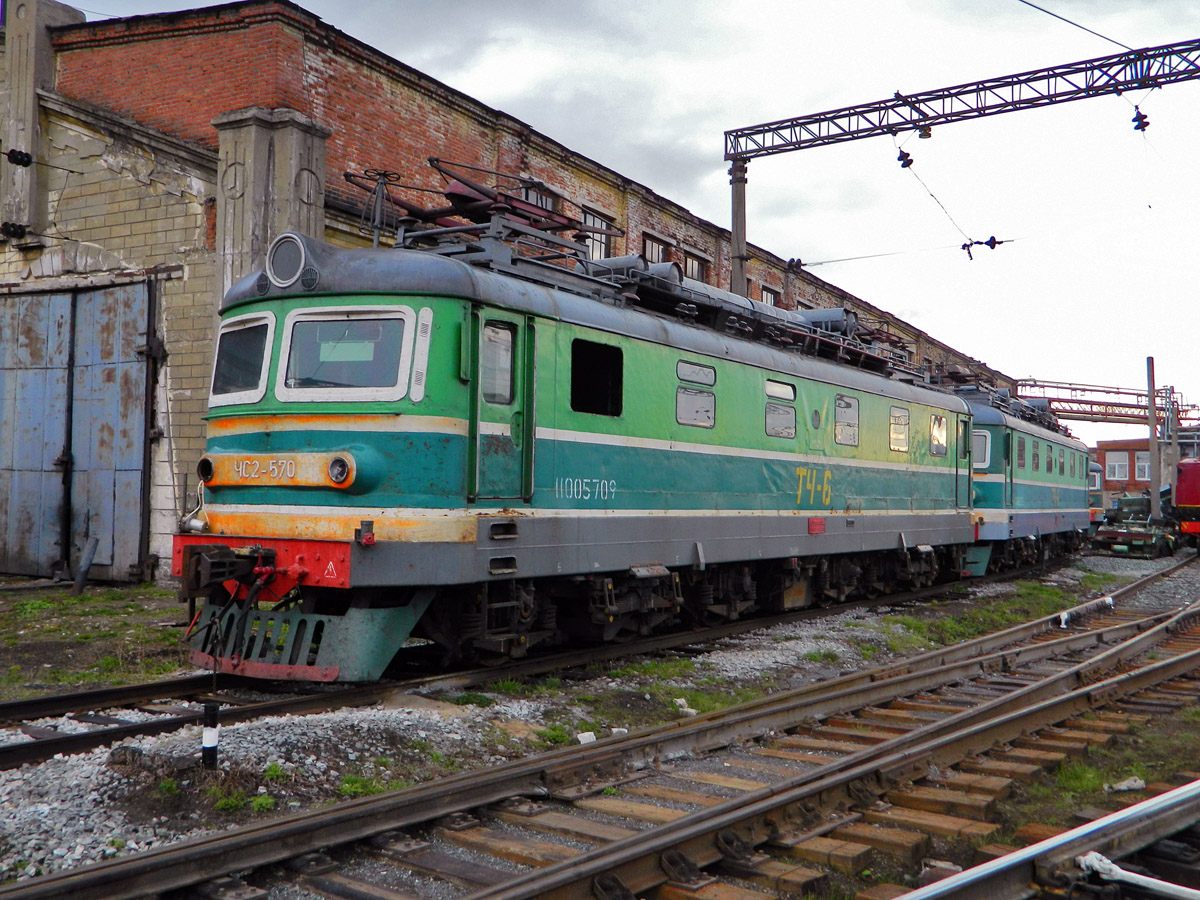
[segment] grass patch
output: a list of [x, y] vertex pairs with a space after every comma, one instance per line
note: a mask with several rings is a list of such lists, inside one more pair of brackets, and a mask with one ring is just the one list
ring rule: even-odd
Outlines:
[[1086, 592], [1106, 592], [1113, 588], [1129, 583], [1132, 579], [1128, 577], [1102, 573], [1085, 573], [1080, 581], [1080, 588]]
[[[975, 604], [970, 608], [952, 616], [934, 615], [927, 618], [911, 616], [886, 617], [900, 623], [919, 640], [931, 646], [943, 646], [971, 639], [1061, 611], [1076, 604], [1075, 598], [1066, 594], [1062, 589], [1033, 582], [1017, 582], [1015, 593]], [[929, 608], [935, 612], [941, 604], [934, 604]]]
[[522, 697], [529, 696], [531, 692], [529, 686], [519, 679], [507, 678], [491, 682], [487, 687], [488, 692], [501, 694], [511, 696]]
[[539, 729], [535, 733], [539, 741], [548, 746], [563, 745], [569, 743], [574, 739], [574, 735], [571, 729], [564, 725], [560, 724], [553, 724], [543, 729]]
[[809, 661], [814, 662], [831, 664], [839, 661], [841, 657], [837, 650], [831, 649], [824, 649], [806, 652], [802, 657]]
[[617, 678], [640, 676], [656, 679], [672, 679], [690, 675], [696, 670], [696, 664], [694, 660], [685, 658], [670, 658], [668, 659], [656, 659], [612, 669], [609, 674]]
[[241, 789], [236, 789], [228, 791], [219, 786], [208, 788], [207, 795], [213, 802], [213, 806], [217, 811], [231, 813], [240, 811], [248, 804], [248, 798], [245, 791]]
[[879, 645], [869, 640], [857, 639], [851, 640], [857, 651], [864, 661], [870, 661], [878, 654], [881, 649]]
[[281, 782], [287, 778], [287, 772], [280, 763], [273, 761], [265, 767], [263, 774], [263, 780], [270, 782]]
[[470, 705], [478, 707], [487, 707], [494, 704], [494, 699], [488, 695], [476, 692], [465, 692], [449, 699], [455, 705], [463, 706]]
[[41, 613], [55, 608], [55, 604], [49, 600], [41, 597], [20, 600], [16, 602], [13, 607], [13, 611], [18, 618], [26, 619], [40, 616]]
[[1099, 770], [1092, 766], [1077, 760], [1072, 760], [1060, 766], [1054, 777], [1056, 785], [1062, 790], [1072, 794], [1091, 793], [1102, 790], [1105, 782], [1103, 774]]
[[251, 807], [252, 811], [259, 814], [269, 812], [274, 810], [276, 805], [276, 801], [274, 797], [265, 794], [255, 796], [251, 802]]

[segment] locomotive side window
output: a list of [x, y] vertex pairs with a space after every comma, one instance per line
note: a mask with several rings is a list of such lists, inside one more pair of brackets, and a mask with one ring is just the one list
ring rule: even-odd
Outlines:
[[275, 394], [282, 401], [397, 400], [407, 393], [413, 346], [413, 329], [408, 327], [415, 314], [407, 307], [366, 308], [331, 307], [296, 310], [288, 314]]
[[615, 417], [621, 415], [623, 402], [623, 353], [621, 348], [576, 338], [572, 341], [571, 380], [571, 407], [573, 411]]
[[1040, 465], [1039, 442], [1035, 440], [1032, 443], [1032, 471], [1036, 472], [1040, 470]]
[[932, 456], [943, 457], [947, 456], [947, 430], [946, 417], [939, 415], [930, 415], [930, 451]]
[[680, 386], [677, 390], [676, 405], [676, 418], [678, 424], [712, 429], [715, 425], [715, 394], [709, 391], [703, 391]]
[[857, 398], [839, 394], [835, 398], [835, 407], [834, 438], [836, 443], [848, 446], [859, 446], [859, 402]]
[[1054, 471], [1054, 449], [1050, 444], [1046, 444], [1046, 472], [1051, 473]]
[[716, 379], [716, 373], [713, 367], [683, 360], [679, 360], [676, 366], [677, 376], [680, 380], [714, 387]]
[[794, 385], [768, 379], [765, 383], [765, 391], [768, 397], [782, 400], [790, 402], [794, 402], [796, 397], [796, 389]]
[[1017, 441], [1017, 468], [1025, 468], [1026, 462], [1026, 440], [1024, 436], [1018, 436]]
[[972, 447], [971, 452], [973, 469], [986, 470], [990, 463], [990, 433], [980, 430], [974, 430], [972, 434]]
[[268, 316], [252, 315], [230, 320], [223, 324], [218, 340], [213, 373], [210, 406], [257, 402], [265, 393], [270, 341], [273, 330], [274, 319]]
[[1061, 476], [1065, 474], [1065, 465], [1064, 461], [1065, 451], [1061, 447], [1058, 451], [1058, 474]]
[[1076, 477], [1076, 454], [1070, 454], [1069, 477], [1074, 478]]
[[765, 408], [765, 429], [768, 436], [792, 439], [796, 437], [796, 411], [794, 407], [768, 401]]
[[502, 405], [512, 404], [513, 398], [515, 328], [510, 324], [488, 322], [484, 325], [480, 369], [483, 398], [488, 403]]
[[971, 449], [970, 444], [970, 420], [966, 419], [958, 419], [958, 426], [957, 440], [958, 448], [958, 455], [959, 459], [965, 460], [969, 457]]
[[889, 446], [892, 451], [907, 452], [909, 448], [909, 422], [910, 414], [908, 408], [892, 406], [890, 410]]

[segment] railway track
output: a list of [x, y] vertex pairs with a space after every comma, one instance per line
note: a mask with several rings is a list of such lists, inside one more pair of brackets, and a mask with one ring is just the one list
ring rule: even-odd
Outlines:
[[[197, 705], [212, 701], [221, 705], [221, 721], [230, 724], [269, 715], [296, 714], [373, 703], [393, 689], [386, 685], [371, 685], [340, 690], [293, 694], [268, 700], [242, 700], [238, 692], [263, 689], [261, 682], [233, 676], [205, 674], [144, 684], [0, 703], [0, 725], [15, 727], [29, 739], [0, 744], [0, 771], [43, 760], [59, 754], [68, 755], [115, 743], [128, 737], [163, 734], [202, 722], [203, 712]], [[72, 723], [91, 730], [64, 732], [52, 727], [30, 724], [53, 717], [67, 717]], [[192, 703], [192, 707], [180, 705], [180, 700]]]
[[[701, 644], [780, 624], [809, 621], [849, 610], [919, 601], [942, 595], [955, 585], [941, 585], [916, 591], [848, 602], [833, 607], [805, 609], [773, 616], [731, 622], [695, 631], [656, 635], [617, 645], [589, 648], [585, 658], [576, 650], [540, 655], [495, 666], [404, 678], [377, 684], [305, 693], [289, 690], [287, 695], [265, 700], [244, 700], [245, 692], [277, 692], [276, 684], [224, 673], [204, 674], [134, 685], [100, 689], [0, 703], [0, 727], [20, 732], [25, 737], [0, 743], [0, 771], [46, 760], [58, 754], [72, 755], [133, 737], [159, 735], [202, 723], [201, 703], [219, 703], [221, 724], [233, 724], [271, 715], [298, 714], [371, 704], [396, 691], [465, 689], [483, 685], [500, 678], [526, 678], [595, 662]], [[1028, 567], [979, 581], [1023, 578], [1044, 567]], [[46, 723], [57, 717], [69, 718], [71, 731], [63, 731], [58, 723]]]
[[[399, 870], [436, 877], [474, 898], [629, 896], [654, 889], [659, 897], [682, 896], [680, 884], [727, 884], [712, 896], [737, 897], [737, 884], [758, 882], [782, 890], [808, 890], [822, 877], [821, 868], [855, 863], [857, 849], [917, 856], [929, 833], [984, 836], [989, 826], [978, 818], [1010, 778], [1025, 776], [1090, 742], [1104, 742], [1128, 723], [1120, 713], [1080, 719], [1120, 700], [1130, 709], [1163, 710], [1200, 694], [1200, 684], [1187, 677], [1200, 666], [1200, 603], [1178, 614], [1144, 618], [1114, 609], [1106, 599], [1007, 632], [667, 726], [463, 775], [389, 794], [361, 799], [0, 889], [3, 900], [55, 897], [132, 897], [210, 881], [217, 872], [248, 871], [292, 860], [291, 874], [316, 895], [371, 897], [411, 896], [340, 871], [321, 851], [363, 840]], [[456, 847], [491, 853], [496, 862], [483, 864], [458, 854]], [[944, 773], [938, 784], [914, 784], [932, 771]]]

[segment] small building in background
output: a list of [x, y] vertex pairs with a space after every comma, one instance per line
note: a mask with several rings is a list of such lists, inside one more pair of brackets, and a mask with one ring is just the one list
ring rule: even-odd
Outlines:
[[[1120, 497], [1138, 496], [1150, 492], [1150, 454], [1148, 438], [1097, 441], [1094, 458], [1101, 468], [1098, 477], [1101, 498], [1104, 508], [1111, 508]], [[1170, 443], [1159, 444], [1160, 456], [1160, 481], [1162, 485], [1173, 484], [1177, 457]]]

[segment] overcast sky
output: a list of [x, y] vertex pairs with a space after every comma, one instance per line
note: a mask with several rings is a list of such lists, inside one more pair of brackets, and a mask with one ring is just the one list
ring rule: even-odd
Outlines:
[[[799, 257], [818, 276], [923, 328], [931, 335], [1014, 377], [1144, 388], [1147, 356], [1155, 356], [1158, 384], [1174, 384], [1190, 402], [1200, 402], [1200, 225], [1200, 85], [1199, 81], [941, 126], [928, 141], [901, 134], [898, 142], [915, 159], [911, 169], [900, 169], [894, 139], [881, 137], [754, 160], [748, 168], [748, 233], [750, 241], [784, 258]], [[723, 227], [730, 226], [730, 197], [722, 134], [729, 129], [1082, 60], [1119, 53], [1124, 48], [1015, 0], [652, 0], [640, 3], [591, 0], [298, 0], [325, 21], [657, 191]], [[1036, 0], [1039, 5], [1133, 49], [1200, 38], [1200, 4], [1191, 0]], [[199, 5], [150, 0], [88, 0], [89, 19], [148, 13]], [[1085, 441], [1131, 435], [1122, 427], [1070, 423]], [[1008, 243], [967, 256], [960, 244], [993, 236]], [[1150, 118], [1146, 133], [1133, 131], [1134, 103]]]

